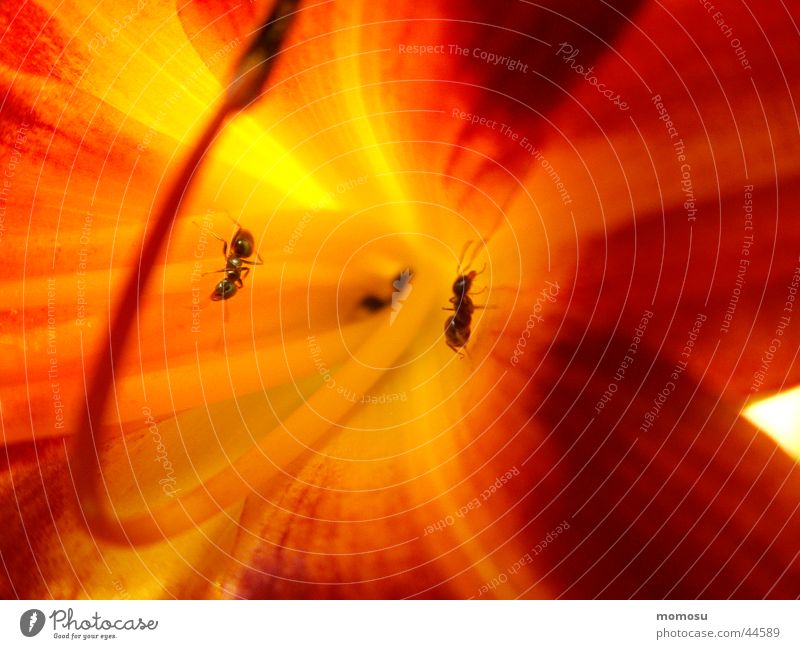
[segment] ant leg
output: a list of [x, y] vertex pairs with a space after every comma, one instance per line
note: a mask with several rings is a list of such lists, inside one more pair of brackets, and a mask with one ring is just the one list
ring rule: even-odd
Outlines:
[[226, 272], [227, 269], [225, 268], [222, 269], [214, 271], [210, 271], [202, 273], [202, 276], [209, 275], [209, 274], [222, 273]]
[[260, 254], [256, 251], [255, 253], [257, 260], [258, 261], [250, 261], [244, 262], [252, 265], [260, 265], [264, 264], [264, 262]]
[[262, 265], [264, 262], [260, 255], [261, 254], [256, 253], [257, 261], [251, 261], [243, 259], [239, 259], [243, 264], [254, 265], [252, 266], [258, 265]]
[[240, 270], [240, 278], [241, 280], [245, 279], [248, 275], [250, 271], [250, 268], [246, 267], [242, 267]]
[[468, 355], [467, 348], [464, 346], [458, 347], [452, 344], [448, 343], [448, 345], [457, 355], [459, 359], [463, 359]]

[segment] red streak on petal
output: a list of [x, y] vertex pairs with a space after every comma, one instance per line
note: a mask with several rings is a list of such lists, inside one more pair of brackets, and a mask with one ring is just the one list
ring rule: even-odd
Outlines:
[[107, 515], [105, 503], [109, 501], [108, 492], [101, 489], [100, 480], [102, 473], [98, 441], [94, 432], [102, 421], [115, 380], [114, 363], [114, 349], [118, 350], [118, 360], [125, 348], [138, 314], [139, 296], [149, 280], [158, 257], [166, 247], [167, 236], [195, 174], [229, 113], [227, 106], [222, 106], [209, 123], [175, 181], [144, 242], [137, 272], [132, 272], [123, 290], [120, 305], [112, 321], [107, 344], [108, 358], [101, 357], [88, 392], [87, 411], [77, 430], [72, 455], [77, 492], [88, 524], [93, 532], [121, 540], [127, 538], [118, 518], [114, 520]]

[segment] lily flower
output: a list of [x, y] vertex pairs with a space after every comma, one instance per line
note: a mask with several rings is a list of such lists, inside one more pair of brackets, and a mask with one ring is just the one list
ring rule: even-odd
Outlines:
[[[800, 486], [795, 451], [771, 437], [743, 414], [761, 397], [798, 385], [800, 230], [790, 221], [798, 203], [797, 20], [785, 6], [666, 2], [517, 1], [502, 11], [478, 1], [401, 6], [362, 2], [185, 2], [175, 6], [133, 0], [129, 3], [30, 3], [0, 9], [3, 131], [0, 198], [2, 317], [0, 595], [25, 598], [232, 597], [664, 598], [800, 596]], [[222, 300], [215, 288], [230, 263], [243, 263], [234, 295]], [[231, 255], [243, 230], [253, 235], [252, 254]], [[454, 282], [469, 276], [468, 305]]]

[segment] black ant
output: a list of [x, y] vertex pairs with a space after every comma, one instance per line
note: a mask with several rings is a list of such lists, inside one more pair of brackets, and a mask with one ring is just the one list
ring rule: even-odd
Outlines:
[[[230, 253], [228, 249], [228, 242], [214, 232], [209, 231], [211, 235], [223, 242], [222, 252], [226, 260], [225, 268], [213, 272], [220, 272], [225, 274], [225, 278], [218, 282], [210, 298], [215, 301], [226, 300], [236, 294], [237, 290], [243, 288], [243, 281], [248, 275], [250, 271], [250, 266], [264, 264], [260, 254], [255, 253], [254, 238], [251, 232], [241, 227], [235, 220], [234, 222], [238, 227], [230, 242]], [[258, 261], [250, 261], [244, 258], [252, 257], [254, 253]]]
[[[471, 320], [475, 309], [484, 307], [474, 304], [469, 294], [474, 278], [484, 271], [485, 267], [480, 271], [471, 270], [466, 273], [462, 273], [462, 265], [460, 261], [457, 270], [458, 276], [452, 287], [454, 296], [450, 298], [450, 302], [454, 307], [450, 308], [443, 307], [444, 310], [454, 311], [454, 315], [448, 318], [445, 323], [444, 328], [447, 345], [457, 353], [461, 354], [469, 340], [471, 332]], [[461, 255], [462, 261], [472, 241], [467, 242]], [[475, 254], [467, 265], [468, 267], [474, 260]]]

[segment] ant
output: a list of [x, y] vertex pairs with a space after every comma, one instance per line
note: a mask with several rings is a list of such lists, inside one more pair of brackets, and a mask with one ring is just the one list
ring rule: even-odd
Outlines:
[[410, 282], [414, 274], [412, 268], [407, 268], [396, 276], [392, 283], [394, 290], [392, 294], [391, 299], [371, 294], [366, 295], [360, 302], [360, 306], [372, 312], [376, 312], [392, 304], [392, 309], [391, 322], [395, 320], [403, 302], [411, 291], [412, 289]]
[[[234, 220], [237, 228], [230, 242], [230, 253], [228, 249], [229, 243], [214, 232], [209, 231], [211, 235], [223, 242], [222, 252], [226, 260], [225, 268], [213, 272], [225, 273], [225, 277], [218, 283], [210, 297], [214, 301], [226, 300], [235, 295], [238, 289], [243, 288], [243, 279], [247, 277], [250, 271], [250, 266], [263, 264], [263, 260], [259, 254], [254, 251], [254, 238], [251, 232], [245, 229]], [[254, 253], [258, 261], [250, 261], [244, 258], [252, 257]]]
[[[485, 266], [479, 271], [471, 270], [465, 273], [462, 272], [462, 262], [458, 263], [457, 270], [458, 276], [453, 284], [452, 289], [454, 296], [450, 298], [450, 302], [454, 307], [450, 308], [443, 307], [444, 310], [454, 311], [454, 315], [448, 318], [445, 322], [444, 328], [447, 345], [461, 356], [470, 337], [472, 316], [476, 308], [483, 308], [483, 305], [475, 305], [469, 294], [475, 277], [485, 271]], [[465, 246], [462, 252], [461, 259], [463, 260], [472, 242], [470, 241]], [[477, 253], [477, 245], [474, 253], [467, 266], [471, 265]]]

